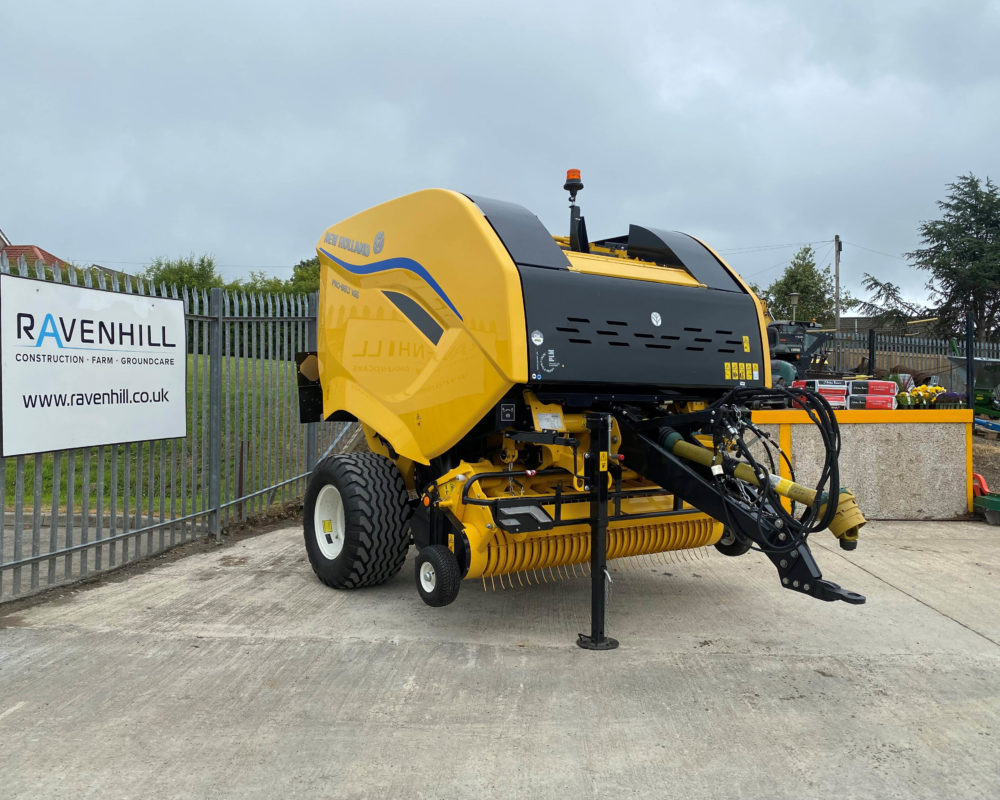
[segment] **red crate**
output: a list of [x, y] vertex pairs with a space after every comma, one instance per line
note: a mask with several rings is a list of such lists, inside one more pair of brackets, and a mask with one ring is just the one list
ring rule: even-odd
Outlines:
[[890, 395], [894, 396], [898, 393], [899, 388], [895, 381], [877, 380], [867, 380], [863, 381], [850, 381], [849, 395]]
[[[846, 387], [833, 387], [829, 388], [820, 388], [817, 393], [826, 399], [832, 408], [837, 409], [846, 409], [848, 397]], [[800, 402], [795, 400], [794, 406], [800, 408], [806, 407]]]
[[847, 397], [848, 408], [853, 409], [874, 409], [893, 410], [897, 408], [896, 395], [867, 394], [852, 394]]
[[803, 388], [824, 393], [824, 389], [844, 394], [848, 394], [848, 381], [839, 379], [808, 379], [793, 381], [793, 387], [798, 388]]

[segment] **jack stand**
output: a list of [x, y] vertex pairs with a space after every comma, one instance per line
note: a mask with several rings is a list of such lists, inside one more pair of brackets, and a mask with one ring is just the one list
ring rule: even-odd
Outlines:
[[587, 415], [587, 426], [590, 432], [590, 446], [586, 456], [587, 464], [586, 474], [591, 498], [591, 632], [589, 636], [582, 633], [578, 635], [577, 643], [580, 648], [591, 650], [610, 650], [619, 647], [618, 641], [605, 635], [606, 587], [607, 574], [606, 561], [608, 510], [608, 465], [610, 445], [611, 415], [606, 413]]

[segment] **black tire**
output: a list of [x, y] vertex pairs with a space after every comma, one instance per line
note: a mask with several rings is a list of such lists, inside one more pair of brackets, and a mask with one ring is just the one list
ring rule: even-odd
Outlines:
[[459, 566], [455, 556], [448, 548], [442, 545], [430, 545], [420, 550], [415, 561], [415, 577], [417, 588], [421, 598], [428, 605], [434, 607], [442, 607], [454, 601], [460, 589], [461, 577]]
[[715, 544], [715, 548], [724, 555], [733, 557], [743, 555], [751, 549], [752, 542], [741, 534], [728, 527], [724, 528], [722, 538]]
[[324, 584], [336, 589], [350, 589], [381, 584], [399, 572], [405, 560], [409, 544], [407, 492], [401, 475], [393, 463], [382, 455], [363, 453], [337, 455], [325, 458], [312, 471], [304, 501], [304, 536], [307, 555], [315, 573]]

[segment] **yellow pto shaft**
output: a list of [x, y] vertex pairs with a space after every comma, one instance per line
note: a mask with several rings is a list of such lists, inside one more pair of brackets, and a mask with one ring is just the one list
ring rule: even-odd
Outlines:
[[[841, 488], [837, 508], [829, 529], [845, 549], [854, 549], [858, 540], [859, 530], [866, 522], [859, 508], [854, 494], [846, 488]], [[816, 508], [818, 518], [824, 515], [828, 495], [818, 495], [816, 491], [771, 473], [767, 473], [766, 480], [775, 492], [796, 502]], [[685, 440], [678, 432], [672, 432], [665, 437], [664, 444], [668, 450], [677, 456], [710, 468], [718, 463], [712, 450]], [[732, 472], [735, 477], [754, 486], [760, 486], [760, 477], [747, 462], [737, 462]]]

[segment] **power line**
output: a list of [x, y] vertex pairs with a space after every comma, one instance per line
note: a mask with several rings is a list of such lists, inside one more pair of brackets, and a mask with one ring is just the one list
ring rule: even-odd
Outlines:
[[[152, 261], [148, 260], [140, 261], [124, 261], [110, 260], [95, 258], [72, 258], [67, 261], [76, 264], [82, 264], [86, 263], [104, 266], [114, 265], [135, 266], [144, 268], [152, 265]], [[215, 264], [215, 269], [238, 269], [261, 270], [293, 270], [295, 265], [289, 265], [285, 264], [281, 265], [233, 264]]]
[[[738, 247], [717, 250], [722, 255], [746, 255], [796, 247], [800, 247], [822, 244], [829, 244], [822, 257], [816, 261], [823, 261], [829, 256], [832, 245], [829, 239]], [[82, 263], [86, 262], [103, 265], [117, 265], [146, 267], [152, 264], [151, 260], [112, 260], [97, 258], [70, 258], [72, 263]], [[215, 264], [216, 269], [247, 270], [293, 270], [295, 265], [223, 264]], [[905, 258], [878, 250], [853, 242], [843, 243], [876, 254], [906, 262]], [[762, 274], [785, 264], [783, 261], [757, 271], [743, 274], [749, 276]]]
[[[764, 274], [780, 267], [788, 267], [791, 263], [787, 261], [781, 261], [775, 263], [768, 267], [750, 272], [740, 270], [740, 275], [744, 278], [750, 278]], [[828, 258], [832, 251], [833, 245], [832, 240], [827, 239], [805, 244], [828, 244], [821, 256], [817, 252], [816, 263], [818, 265]], [[788, 245], [792, 247], [797, 245]]]
[[823, 255], [816, 259], [817, 266], [821, 265], [823, 261], [827, 260], [831, 254], [834, 244], [832, 240], [825, 240], [827, 244], [827, 248], [824, 250]]
[[876, 254], [906, 262], [906, 259], [900, 256], [873, 249], [854, 242], [845, 242], [845, 244]]
[[768, 267], [752, 272], [739, 271], [742, 277], [747, 278], [763, 274], [780, 267], [784, 267], [788, 266], [788, 261], [780, 261]]
[[800, 247], [822, 243], [828, 240], [815, 240], [817, 241], [787, 243], [779, 244], [760, 245], [723, 249], [717, 250], [721, 254], [744, 254], [796, 247]]
[[266, 270], [270, 271], [279, 270], [292, 271], [295, 266], [287, 265], [261, 266], [256, 265], [215, 265], [216, 269], [223, 270], [240, 270], [259, 271]]

